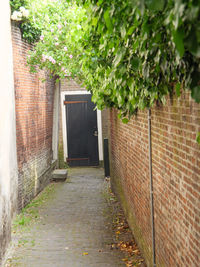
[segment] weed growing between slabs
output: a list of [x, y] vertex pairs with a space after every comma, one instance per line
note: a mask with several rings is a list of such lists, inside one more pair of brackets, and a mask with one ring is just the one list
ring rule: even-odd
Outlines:
[[51, 196], [52, 194], [55, 190], [55, 183], [52, 183], [48, 186], [34, 199], [24, 208], [22, 209], [21, 213], [17, 215], [13, 223], [13, 231], [21, 231], [25, 230], [29, 227], [30, 227], [33, 222], [34, 224], [34, 221], [39, 219], [40, 217], [38, 210], [38, 206], [39, 207], [45, 203]]
[[[26, 246], [33, 247], [35, 246], [35, 242], [34, 237], [29, 237], [29, 232], [34, 223], [40, 223], [41, 218], [42, 214], [39, 213], [39, 208], [41, 208], [44, 204], [45, 206], [46, 201], [52, 198], [54, 194], [56, 184], [54, 183], [50, 183], [44, 190], [38, 194], [38, 196], [34, 199], [24, 208], [21, 211], [16, 217], [13, 222], [12, 227], [12, 234], [13, 246], [16, 248], [24, 247]], [[21, 258], [19, 257], [9, 257], [6, 262], [5, 267], [14, 267], [21, 266]]]

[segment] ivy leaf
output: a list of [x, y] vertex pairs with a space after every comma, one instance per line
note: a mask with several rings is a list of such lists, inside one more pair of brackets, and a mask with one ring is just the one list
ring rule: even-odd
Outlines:
[[196, 86], [192, 88], [192, 93], [191, 94], [192, 98], [194, 98], [197, 103], [200, 103], [200, 86]]
[[104, 13], [104, 18], [106, 25], [106, 26], [110, 32], [112, 31], [113, 27], [112, 22], [110, 16], [110, 11], [108, 8]]
[[175, 44], [175, 45], [180, 57], [182, 58], [184, 54], [184, 52], [185, 52], [183, 39], [184, 35], [183, 31], [182, 31], [178, 29], [178, 30], [173, 32], [173, 40]]

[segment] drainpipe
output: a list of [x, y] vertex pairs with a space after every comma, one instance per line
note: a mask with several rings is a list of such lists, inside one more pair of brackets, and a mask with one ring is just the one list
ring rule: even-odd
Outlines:
[[148, 112], [148, 132], [149, 150], [149, 169], [150, 187], [150, 196], [151, 214], [152, 232], [152, 245], [153, 263], [153, 267], [156, 267], [156, 262], [155, 245], [155, 232], [154, 215], [154, 207], [153, 186], [152, 169], [152, 148], [151, 131], [151, 110], [149, 107]]

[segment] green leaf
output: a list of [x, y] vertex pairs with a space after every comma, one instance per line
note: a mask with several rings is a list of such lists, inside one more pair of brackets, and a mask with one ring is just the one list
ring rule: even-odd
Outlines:
[[103, 0], [99, 0], [97, 3], [98, 7], [99, 6], [103, 3]]
[[120, 113], [117, 114], [119, 115], [117, 115], [120, 120], [122, 117], [121, 111]]
[[128, 30], [127, 35], [132, 35], [133, 32], [135, 28], [135, 26], [131, 26]]
[[120, 29], [122, 38], [124, 38], [126, 35], [126, 29], [124, 25], [122, 25]]
[[126, 124], [129, 122], [129, 119], [127, 118], [123, 118], [122, 121], [125, 125]]
[[199, 145], [200, 143], [200, 132], [198, 132], [197, 135], [196, 140]]
[[120, 48], [122, 49], [118, 50], [117, 54], [114, 59], [113, 63], [114, 67], [117, 67], [120, 62], [123, 58], [125, 54], [125, 50], [126, 52], [125, 48]]
[[181, 84], [180, 83], [176, 83], [175, 90], [176, 90], [176, 94], [179, 98], [181, 94]]
[[112, 22], [110, 16], [110, 11], [108, 8], [104, 13], [104, 19], [107, 27], [110, 32], [114, 29], [113, 28]]
[[195, 32], [195, 27], [192, 27], [192, 28], [186, 40], [185, 39], [185, 44], [189, 51], [196, 57], [200, 57], [200, 43], [198, 41], [198, 32]]
[[145, 3], [148, 8], [153, 11], [160, 11], [164, 9], [165, 4], [165, 0], [145, 0]]
[[97, 17], [93, 17], [95, 18], [92, 18], [92, 25], [95, 26], [96, 26], [98, 22], [98, 18]]
[[180, 57], [182, 58], [184, 54], [184, 52], [185, 52], [183, 39], [184, 35], [183, 31], [182, 31], [178, 29], [178, 30], [173, 32], [173, 40], [175, 44], [175, 45]]
[[136, 71], [139, 67], [140, 63], [140, 59], [137, 57], [133, 57], [131, 61], [132, 66]]
[[192, 98], [194, 98], [197, 103], [200, 103], [200, 86], [196, 86], [192, 88], [192, 93], [191, 94]]

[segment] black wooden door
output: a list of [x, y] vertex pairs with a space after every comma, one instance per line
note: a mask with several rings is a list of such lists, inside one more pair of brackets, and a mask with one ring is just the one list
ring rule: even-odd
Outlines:
[[68, 159], [67, 159], [69, 166], [95, 166], [99, 165], [98, 148], [98, 142], [97, 119], [97, 113], [95, 109], [94, 111], [95, 105], [91, 101], [91, 95], [68, 95], [65, 97], [66, 113], [67, 133], [68, 155]]

